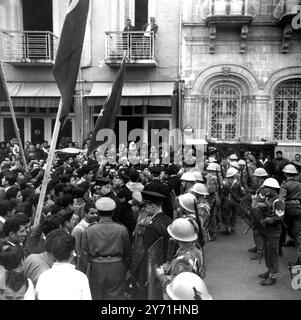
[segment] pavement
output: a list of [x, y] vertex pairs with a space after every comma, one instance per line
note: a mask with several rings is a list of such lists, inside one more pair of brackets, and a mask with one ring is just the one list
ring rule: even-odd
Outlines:
[[260, 280], [258, 274], [267, 271], [263, 257], [260, 265], [258, 260], [251, 260], [252, 253], [247, 252], [249, 248], [254, 247], [253, 235], [251, 230], [244, 236], [244, 232], [247, 228], [246, 224], [239, 218], [235, 234], [228, 236], [222, 235], [218, 233], [217, 241], [207, 243], [204, 248], [206, 265], [206, 275], [205, 282], [209, 292], [212, 296], [214, 300], [301, 300], [301, 290], [293, 290], [291, 286], [291, 280], [288, 268], [288, 262], [296, 260], [295, 248], [287, 247], [283, 247], [283, 257], [280, 257], [280, 272], [276, 285], [264, 287], [259, 284]]

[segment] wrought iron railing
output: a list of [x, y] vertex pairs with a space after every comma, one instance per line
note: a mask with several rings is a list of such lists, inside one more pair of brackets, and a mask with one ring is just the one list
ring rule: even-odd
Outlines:
[[124, 51], [128, 52], [127, 53], [127, 57], [130, 61], [141, 60], [155, 60], [155, 36], [154, 32], [144, 31], [146, 32], [136, 31], [129, 32], [106, 32], [106, 53], [105, 60], [110, 61], [118, 60], [122, 59]]
[[51, 32], [47, 31], [2, 31], [2, 48], [3, 60], [7, 62], [25, 62], [54, 63], [58, 45], [58, 37]]
[[248, 15], [248, 0], [209, 0], [208, 16], [223, 15], [238, 15], [243, 16]]

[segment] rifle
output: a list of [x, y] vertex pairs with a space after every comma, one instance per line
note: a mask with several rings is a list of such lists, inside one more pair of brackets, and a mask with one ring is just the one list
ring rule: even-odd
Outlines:
[[246, 165], [247, 179], [247, 185], [249, 186], [251, 183], [250, 179], [251, 181], [250, 177], [251, 178], [249, 174], [249, 169], [247, 161], [246, 160]]
[[167, 262], [169, 262], [170, 263], [173, 259], [176, 246], [177, 245], [177, 241], [175, 239], [171, 238], [170, 238], [168, 243], [167, 258]]
[[204, 246], [204, 236], [201, 222], [199, 216], [198, 212], [197, 205], [196, 201], [194, 199], [194, 208], [196, 217], [196, 221], [199, 229], [198, 240], [201, 247], [202, 249]]
[[218, 172], [217, 168], [215, 172], [216, 174], [218, 186], [218, 192], [220, 199], [221, 197], [222, 189], [218, 173]]

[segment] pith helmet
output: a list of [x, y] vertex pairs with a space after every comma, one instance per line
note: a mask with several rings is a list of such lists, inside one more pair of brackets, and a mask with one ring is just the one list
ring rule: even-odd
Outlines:
[[268, 175], [268, 174], [264, 168], [256, 168], [254, 171], [253, 176], [263, 177], [267, 177]]
[[203, 195], [209, 195], [209, 194], [207, 186], [201, 183], [197, 183], [195, 184], [194, 184], [192, 188], [189, 190], [191, 191], [198, 194]]
[[233, 161], [230, 163], [230, 167], [232, 167], [238, 170], [239, 168], [239, 163], [237, 161]]
[[199, 295], [202, 300], [212, 300], [211, 296], [208, 292], [206, 285], [200, 277], [194, 273], [190, 272], [181, 272], [173, 279], [171, 283], [167, 285], [166, 290], [169, 297], [173, 300], [195, 300], [195, 292]]
[[237, 173], [238, 175], [238, 170], [237, 170], [234, 168], [229, 168], [226, 173], [226, 178], [229, 178], [235, 176]]
[[232, 154], [229, 156], [229, 160], [238, 160], [238, 158], [236, 154]]
[[179, 202], [180, 206], [186, 210], [186, 211], [190, 212], [195, 213], [194, 206], [194, 201], [196, 200], [195, 196], [190, 193], [186, 193], [184, 194], [179, 196]]
[[193, 173], [191, 172], [184, 172], [180, 179], [183, 181], [195, 182], [196, 180], [196, 179]]
[[196, 180], [197, 181], [199, 181], [204, 182], [203, 175], [200, 173], [202, 172], [196, 171], [191, 172], [193, 173], [194, 177]]
[[297, 170], [295, 166], [291, 164], [289, 164], [285, 166], [283, 170], [284, 173], [293, 174], [298, 174]]
[[269, 178], [265, 180], [263, 184], [264, 187], [268, 187], [276, 189], [280, 189], [280, 186], [277, 180], [273, 178]]
[[167, 227], [167, 230], [170, 236], [176, 240], [185, 242], [189, 242], [196, 241], [198, 237], [198, 233], [197, 235], [198, 230], [195, 230], [194, 225], [187, 219], [183, 218], [179, 218], [175, 220]]

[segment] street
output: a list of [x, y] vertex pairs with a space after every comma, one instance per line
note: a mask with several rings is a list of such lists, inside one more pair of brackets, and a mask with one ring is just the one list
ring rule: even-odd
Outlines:
[[245, 237], [244, 232], [246, 228], [245, 223], [239, 218], [236, 233], [230, 236], [218, 235], [217, 241], [213, 242], [207, 243], [205, 247], [205, 255], [207, 272], [205, 281], [209, 292], [212, 296], [214, 300], [301, 300], [301, 291], [292, 290], [290, 276], [288, 269], [288, 261], [295, 261], [295, 252], [294, 248], [288, 247], [283, 248], [284, 253], [280, 260], [280, 272], [276, 285], [264, 287], [259, 284], [260, 280], [258, 276], [259, 273], [266, 271], [264, 256], [260, 265], [258, 260], [251, 260], [252, 253], [247, 252], [249, 248], [254, 246], [252, 231], [249, 231]]

